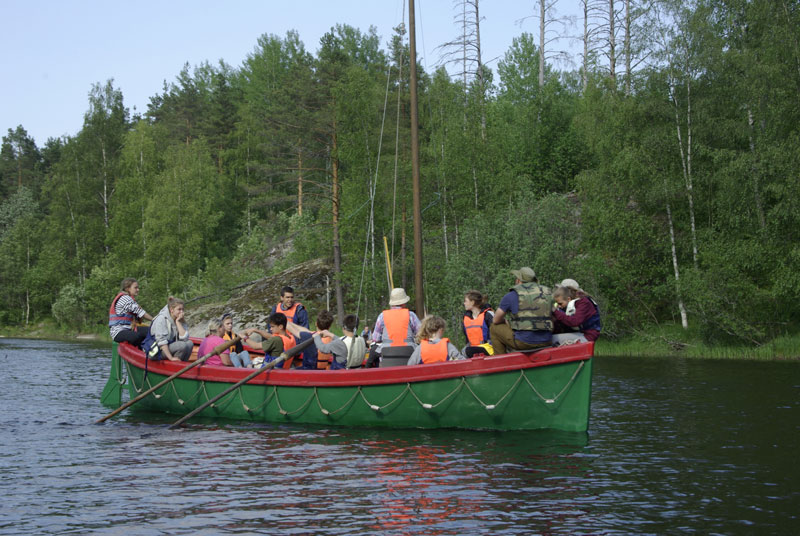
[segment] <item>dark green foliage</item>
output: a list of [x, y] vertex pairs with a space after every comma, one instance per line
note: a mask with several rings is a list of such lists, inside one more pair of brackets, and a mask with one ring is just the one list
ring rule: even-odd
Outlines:
[[[531, 265], [547, 286], [571, 276], [602, 305], [606, 335], [625, 336], [658, 324], [660, 333], [672, 333], [683, 305], [691, 334], [714, 344], [758, 344], [798, 332], [800, 305], [800, 10], [790, 1], [700, 0], [691, 4], [657, 0], [636, 24], [636, 55], [650, 59], [629, 78], [613, 81], [596, 61], [584, 90], [580, 74], [545, 65], [545, 84], [538, 84], [538, 48], [530, 34], [521, 34], [485, 81], [453, 79], [442, 69], [428, 74], [419, 64], [422, 209], [427, 309], [449, 319], [448, 335], [459, 342], [463, 293], [473, 288], [486, 292], [495, 307], [512, 282], [509, 269]], [[385, 52], [375, 31], [336, 25], [323, 37], [314, 56], [295, 33], [262, 36], [242, 66], [188, 65], [152, 99], [145, 118], [131, 122], [120, 92], [109, 82], [92, 86], [82, 131], [37, 148], [22, 126], [7, 130], [0, 154], [0, 323], [20, 324], [51, 315], [70, 329], [103, 325], [108, 301], [124, 276], [140, 278], [144, 308], [155, 313], [169, 294], [189, 297], [209, 294], [316, 257], [336, 263], [339, 243], [344, 308], [373, 321], [389, 294], [382, 238], [389, 244], [394, 282], [414, 295], [409, 141], [408, 50], [398, 29]]]

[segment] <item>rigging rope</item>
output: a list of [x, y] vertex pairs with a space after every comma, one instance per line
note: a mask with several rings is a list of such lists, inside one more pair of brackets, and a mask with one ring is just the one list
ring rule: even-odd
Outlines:
[[[374, 270], [374, 204], [377, 187], [381, 152], [382, 150], [382, 142], [384, 131], [392, 67], [387, 68], [387, 78], [380, 134], [379, 139], [377, 159], [375, 169], [375, 175], [371, 185], [368, 185], [369, 191], [370, 212], [367, 224], [367, 229], [365, 243], [365, 248], [358, 294], [356, 315], [359, 316], [361, 303], [361, 299], [364, 282], [370, 241], [373, 246], [372, 248], [373, 268]], [[397, 165], [397, 157], [399, 142], [399, 125], [400, 93], [398, 89], [398, 101], [397, 108], [398, 122], [396, 138], [395, 155], [395, 193], [396, 191]], [[392, 226], [392, 250], [394, 247], [394, 222], [395, 218], [393, 201]], [[399, 65], [398, 88], [399, 88], [401, 84], [402, 49], [401, 45], [401, 60]], [[403, 7], [401, 19], [401, 25], [404, 24], [405, 16], [405, 0], [403, 0]], [[365, 297], [365, 310], [366, 308], [366, 295]]]

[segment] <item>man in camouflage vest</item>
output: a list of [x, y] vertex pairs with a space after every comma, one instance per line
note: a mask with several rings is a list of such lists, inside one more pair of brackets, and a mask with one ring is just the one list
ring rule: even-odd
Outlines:
[[496, 355], [515, 350], [526, 350], [550, 346], [553, 328], [552, 313], [553, 297], [550, 289], [539, 284], [534, 271], [529, 267], [510, 271], [515, 277], [515, 284], [502, 299], [495, 314], [490, 331], [492, 343]]

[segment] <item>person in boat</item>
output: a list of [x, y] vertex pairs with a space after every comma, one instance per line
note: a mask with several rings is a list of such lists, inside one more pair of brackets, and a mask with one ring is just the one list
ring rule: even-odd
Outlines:
[[[234, 367], [249, 367], [251, 363], [250, 355], [248, 351], [244, 349], [241, 340], [236, 342], [233, 348], [230, 352], [230, 359]], [[238, 336], [233, 330], [233, 322], [231, 313], [224, 313], [220, 320], [224, 330], [223, 339], [227, 341], [232, 341]]]
[[342, 328], [344, 335], [341, 339], [343, 340], [348, 350], [346, 364], [347, 369], [360, 368], [364, 363], [367, 352], [366, 340], [364, 336], [356, 335], [359, 322], [358, 316], [354, 314], [345, 315]]
[[[199, 346], [197, 356], [202, 357], [209, 353], [213, 352], [214, 348], [226, 342], [223, 336], [225, 332], [224, 324], [218, 320], [209, 321], [207, 334]], [[235, 366], [230, 357], [231, 351], [227, 349], [221, 354], [212, 356], [205, 361], [204, 365], [229, 366]]]
[[446, 326], [444, 319], [438, 316], [426, 316], [422, 321], [417, 340], [418, 344], [408, 361], [408, 365], [424, 364], [467, 359], [447, 338], [444, 338], [444, 333]]
[[465, 310], [462, 325], [467, 344], [462, 351], [468, 358], [478, 355], [485, 354], [492, 355], [494, 351], [491, 346], [490, 331], [494, 314], [487, 302], [489, 297], [476, 290], [469, 290], [464, 297], [464, 306]]
[[[313, 338], [314, 344], [305, 349], [303, 355], [303, 364], [300, 368], [311, 368], [312, 360], [316, 365], [312, 368], [337, 370], [346, 368], [347, 358], [347, 346], [342, 340], [329, 330], [333, 323], [333, 316], [329, 311], [325, 310], [319, 313], [316, 320], [316, 333], [297, 324], [287, 323], [287, 330], [297, 339], [298, 344], [309, 338]], [[306, 352], [314, 348], [313, 355], [306, 356]]]
[[360, 336], [364, 339], [365, 343], [369, 343], [367, 342], [370, 341], [372, 335], [369, 328], [369, 320], [365, 318], [365, 324], [360, 334]]
[[280, 296], [280, 301], [271, 309], [270, 314], [280, 313], [286, 315], [287, 321], [309, 329], [309, 323], [308, 314], [302, 303], [295, 301], [293, 287], [286, 286], [281, 289]]
[[126, 342], [139, 348], [149, 332], [149, 328], [145, 326], [136, 326], [135, 323], [143, 318], [152, 322], [153, 317], [135, 302], [140, 290], [138, 281], [133, 278], [124, 278], [121, 284], [121, 289], [112, 301], [109, 310], [109, 326], [111, 339], [116, 342]]
[[264, 358], [260, 364], [267, 363], [279, 357], [282, 352], [288, 350], [296, 345], [296, 340], [291, 334], [286, 331], [287, 323], [287, 317], [281, 313], [275, 313], [270, 315], [269, 320], [269, 331], [263, 330], [256, 328], [248, 328], [242, 334], [250, 347], [256, 348], [260, 347], [264, 352]]
[[510, 271], [515, 278], [515, 284], [502, 299], [493, 319], [490, 331], [492, 345], [496, 354], [503, 354], [510, 350], [530, 350], [551, 345], [553, 327], [552, 312], [553, 299], [550, 288], [539, 284], [534, 271], [529, 266]]
[[583, 291], [575, 279], [564, 279], [555, 291], [553, 296], [559, 306], [553, 312], [556, 333], [553, 337], [553, 345], [564, 344], [576, 340], [581, 342], [594, 341], [598, 339], [602, 326], [598, 305], [594, 299]]
[[184, 319], [184, 301], [178, 298], [170, 297], [167, 303], [151, 322], [150, 335], [143, 344], [149, 358], [155, 360], [168, 359], [172, 361], [187, 361], [191, 355], [193, 348], [193, 343], [189, 338], [189, 331]]
[[372, 333], [373, 337], [373, 342], [367, 362], [367, 367], [377, 367], [384, 350], [391, 347], [393, 352], [398, 351], [407, 351], [409, 356], [416, 347], [415, 338], [419, 330], [420, 322], [416, 314], [405, 307], [410, 299], [403, 288], [395, 288], [391, 290], [389, 303], [390, 309], [385, 310], [378, 316]]

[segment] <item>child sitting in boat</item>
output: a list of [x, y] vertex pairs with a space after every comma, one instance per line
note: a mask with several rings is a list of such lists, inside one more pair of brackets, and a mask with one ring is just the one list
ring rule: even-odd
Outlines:
[[418, 345], [409, 359], [407, 365], [423, 364], [466, 359], [452, 343], [448, 339], [443, 337], [446, 326], [444, 319], [438, 316], [427, 316], [422, 321], [417, 339]]
[[342, 328], [344, 335], [342, 338], [347, 348], [347, 352], [346, 368], [350, 369], [355, 368], [360, 368], [365, 362], [367, 350], [366, 339], [362, 336], [355, 335], [358, 328], [359, 320], [357, 315], [353, 314], [348, 314], [344, 319]]
[[337, 370], [346, 368], [347, 356], [347, 347], [345, 343], [328, 329], [333, 325], [333, 316], [329, 311], [325, 310], [319, 313], [316, 320], [316, 333], [291, 321], [287, 325], [287, 331], [294, 335], [299, 344], [309, 338], [313, 338], [315, 344], [306, 348], [303, 353], [303, 368], [312, 368], [310, 363], [314, 363], [313, 368]]
[[296, 341], [294, 337], [286, 331], [287, 321], [287, 317], [281, 313], [273, 313], [269, 318], [270, 332], [256, 328], [248, 328], [241, 335], [245, 337], [247, 344], [254, 348], [261, 348], [265, 354], [263, 359], [256, 358], [252, 360], [253, 367], [257, 367], [274, 360], [279, 357], [281, 353], [288, 350], [296, 345]]
[[[223, 338], [225, 332], [223, 324], [218, 320], [211, 320], [208, 325], [208, 331], [206, 336], [201, 343], [198, 349], [198, 356], [201, 357], [214, 351], [215, 347], [226, 342]], [[233, 366], [230, 356], [230, 349], [226, 349], [222, 354], [217, 355], [213, 355], [205, 361], [204, 365], [229, 366]]]
[[[251, 363], [249, 352], [243, 348], [243, 345], [241, 341], [237, 341], [230, 352], [230, 358], [233, 366], [245, 368], [249, 367]], [[233, 321], [231, 313], [224, 313], [220, 320], [224, 329], [223, 339], [227, 341], [232, 341], [238, 336], [233, 330]]]

